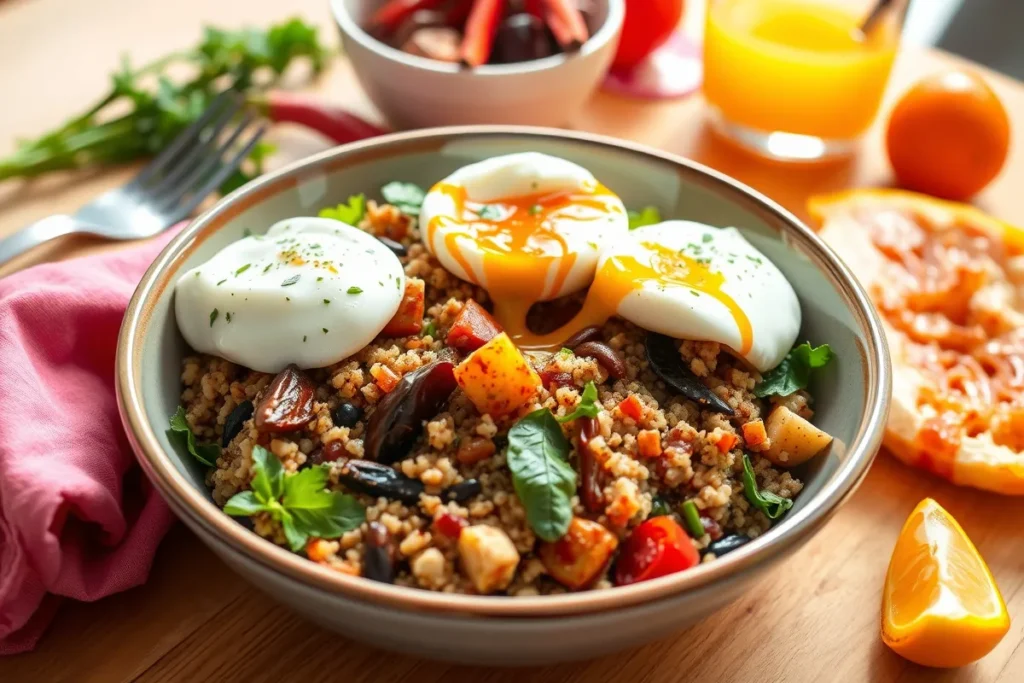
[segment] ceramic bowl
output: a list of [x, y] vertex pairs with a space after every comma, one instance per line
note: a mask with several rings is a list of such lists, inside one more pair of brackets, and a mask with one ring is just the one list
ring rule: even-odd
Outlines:
[[369, 35], [361, 26], [379, 3], [362, 0], [331, 0], [332, 11], [340, 30], [342, 44], [362, 87], [387, 120], [396, 128], [405, 129], [464, 124], [514, 124], [544, 126], [563, 126], [582, 108], [607, 71], [617, 47], [624, 14], [624, 0], [596, 0], [593, 4], [600, 27], [576, 54], [562, 54], [524, 63], [485, 66], [473, 69], [411, 55], [391, 47]]
[[[690, 625], [727, 603], [814, 535], [861, 482], [879, 446], [889, 404], [890, 374], [887, 353], [876, 314], [849, 270], [814, 234], [778, 205], [734, 180], [682, 158], [613, 139], [546, 129], [502, 127], [464, 127], [395, 134], [333, 149], [267, 175], [232, 193], [178, 234], [151, 266], [131, 300], [119, 338], [117, 384], [121, 414], [129, 437], [147, 474], [182, 520], [242, 576], [311, 619], [348, 636], [404, 652], [466, 662], [530, 664], [588, 657], [643, 643]], [[659, 579], [609, 590], [551, 596], [519, 597], [451, 595], [379, 583], [330, 571], [255, 535], [215, 507], [204, 485], [203, 467], [171, 446], [164, 431], [179, 402], [181, 360], [188, 350], [177, 329], [172, 302], [176, 278], [250, 230], [260, 233], [282, 218], [316, 214], [319, 209], [362, 191], [373, 197], [384, 183], [396, 179], [430, 185], [460, 166], [496, 155], [527, 150], [557, 155], [587, 167], [630, 206], [657, 205], [666, 217], [691, 219], [719, 226], [735, 226], [782, 270], [798, 293], [804, 314], [801, 338], [830, 343], [838, 358], [813, 383], [817, 423], [837, 438], [833, 449], [798, 474], [807, 482], [793, 509], [767, 533], [717, 561]]]

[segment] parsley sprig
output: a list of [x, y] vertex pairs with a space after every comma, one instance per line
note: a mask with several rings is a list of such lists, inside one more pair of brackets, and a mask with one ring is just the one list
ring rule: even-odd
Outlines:
[[360, 223], [365, 215], [366, 202], [364, 194], [357, 194], [349, 197], [347, 202], [339, 204], [334, 207], [326, 207], [320, 210], [319, 217], [334, 219], [352, 226], [358, 227]]
[[601, 406], [598, 402], [598, 392], [595, 383], [591, 381], [586, 384], [580, 401], [574, 411], [563, 417], [557, 418], [558, 422], [563, 424], [584, 417], [596, 417], [601, 410]]
[[252, 453], [254, 474], [249, 491], [240, 492], [227, 501], [223, 511], [231, 516], [249, 517], [264, 511], [281, 524], [290, 548], [296, 552], [300, 551], [311, 537], [334, 538], [359, 527], [365, 520], [365, 509], [353, 496], [326, 490], [329, 472], [323, 467], [312, 467], [293, 474], [286, 474], [278, 458], [261, 446], [254, 446]]

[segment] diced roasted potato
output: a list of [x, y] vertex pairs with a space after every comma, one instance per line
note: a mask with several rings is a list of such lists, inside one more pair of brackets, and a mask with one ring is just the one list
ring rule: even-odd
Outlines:
[[766, 431], [771, 443], [769, 449], [763, 453], [772, 463], [782, 467], [794, 467], [803, 463], [823, 451], [832, 442], [832, 437], [809, 422], [783, 406], [778, 406], [767, 416]]
[[766, 442], [768, 438], [763, 420], [757, 419], [742, 425], [742, 431], [745, 443], [749, 447], [755, 447], [760, 446]]
[[560, 583], [571, 589], [575, 590], [587, 587], [599, 577], [618, 545], [618, 539], [601, 524], [582, 518], [574, 517], [566, 534], [556, 542], [545, 542], [540, 544], [537, 550], [537, 555], [551, 576]]
[[472, 581], [477, 591], [482, 594], [488, 594], [504, 589], [511, 583], [520, 559], [518, 552], [506, 533], [498, 528], [485, 525], [475, 525], [464, 528], [459, 536], [458, 549], [464, 571]]
[[455, 368], [456, 380], [479, 411], [496, 417], [510, 413], [525, 405], [534, 397], [541, 385], [541, 379], [505, 332], [492, 339], [471, 354]]

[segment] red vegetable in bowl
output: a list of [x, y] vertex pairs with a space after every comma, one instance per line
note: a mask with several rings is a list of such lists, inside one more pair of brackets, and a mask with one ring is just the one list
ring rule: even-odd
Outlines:
[[504, 8], [504, 0], [474, 0], [466, 25], [462, 46], [462, 59], [465, 64], [473, 67], [480, 66], [486, 63], [490, 57], [494, 39]]
[[670, 516], [659, 516], [647, 520], [636, 527], [621, 549], [615, 568], [615, 585], [627, 585], [656, 578], [688, 569], [699, 563], [699, 555], [686, 533]]
[[582, 14], [576, 6], [574, 0], [541, 0], [544, 7], [546, 21], [563, 49], [572, 49], [577, 48], [589, 39], [589, 32]]
[[374, 13], [370, 20], [370, 27], [376, 29], [382, 29], [389, 32], [396, 30], [403, 21], [418, 10], [433, 9], [443, 5], [445, 0], [390, 0]]
[[338, 144], [342, 144], [381, 135], [389, 131], [367, 122], [345, 110], [310, 97], [282, 91], [274, 91], [260, 97], [252, 96], [247, 101], [255, 108], [273, 122], [295, 123], [304, 126], [322, 134]]

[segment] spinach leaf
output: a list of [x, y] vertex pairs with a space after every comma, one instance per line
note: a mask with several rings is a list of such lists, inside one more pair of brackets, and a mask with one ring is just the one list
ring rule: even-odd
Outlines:
[[771, 520], [777, 520], [793, 506], [793, 501], [768, 491], [758, 489], [753, 468], [748, 455], [743, 453], [743, 472], [744, 492], [749, 502], [756, 508], [761, 511]]
[[347, 224], [357, 227], [362, 220], [365, 214], [365, 208], [366, 202], [364, 194], [358, 194], [349, 197], [347, 202], [339, 204], [334, 207], [325, 207], [319, 211], [319, 217], [334, 219]]
[[386, 202], [398, 208], [401, 212], [418, 218], [426, 194], [424, 190], [416, 184], [397, 181], [393, 181], [381, 187], [381, 194]]
[[543, 540], [552, 542], [562, 537], [567, 531], [572, 518], [571, 498], [575, 494], [577, 483], [576, 473], [567, 461], [570, 446], [553, 415], [546, 409], [539, 409], [520, 419], [508, 432], [507, 463], [511, 472], [515, 491], [526, 510], [527, 520], [537, 536]]
[[238, 493], [226, 502], [224, 512], [233, 516], [251, 516], [260, 512], [266, 512], [281, 524], [288, 543], [293, 551], [299, 552], [311, 537], [336, 538], [358, 527], [365, 519], [365, 510], [352, 495], [326, 490], [329, 475], [324, 467], [315, 467], [287, 475], [279, 459], [261, 446], [254, 446], [252, 454], [254, 476], [251, 482], [252, 490]]
[[188, 424], [183, 406], [179, 406], [175, 414], [171, 417], [169, 422], [168, 437], [173, 443], [177, 443], [179, 447], [185, 448], [192, 456], [205, 465], [214, 466], [221, 452], [220, 447], [215, 444], [204, 444], [198, 443], [194, 434]]
[[777, 366], [763, 375], [761, 382], [757, 384], [754, 390], [755, 395], [762, 398], [771, 395], [786, 396], [806, 387], [809, 381], [811, 370], [825, 367], [832, 359], [834, 354], [827, 343], [814, 348], [808, 343], [804, 343], [792, 349], [783, 361]]
[[639, 211], [627, 211], [628, 221], [628, 226], [630, 230], [649, 225], [653, 225], [662, 221], [660, 212], [655, 206], [648, 206]]
[[557, 419], [559, 423], [566, 423], [584, 417], [596, 417], [602, 408], [597, 401], [598, 397], [598, 392], [594, 383], [591, 381], [586, 384], [580, 401], [572, 413]]

